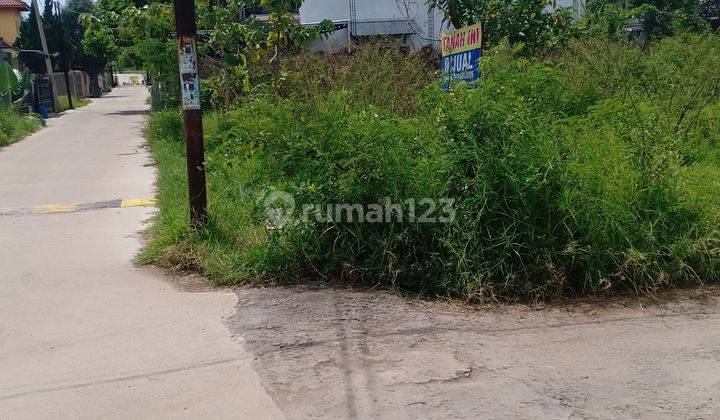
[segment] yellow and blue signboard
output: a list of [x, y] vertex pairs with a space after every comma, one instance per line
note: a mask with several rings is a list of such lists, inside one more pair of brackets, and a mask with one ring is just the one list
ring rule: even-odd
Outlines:
[[441, 37], [442, 54], [441, 73], [441, 84], [443, 89], [447, 91], [452, 83], [461, 81], [470, 82], [479, 78], [480, 60], [482, 53], [481, 47], [482, 41], [482, 29], [481, 24], [479, 24], [444, 33]]

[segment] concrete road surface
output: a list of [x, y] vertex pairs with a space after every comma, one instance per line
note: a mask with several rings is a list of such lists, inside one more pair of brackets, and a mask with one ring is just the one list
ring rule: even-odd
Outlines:
[[48, 127], [20, 142], [0, 151], [0, 420], [55, 418], [273, 418], [283, 416], [266, 393], [240, 340], [231, 336], [222, 319], [231, 314], [237, 297], [230, 291], [183, 292], [151, 270], [135, 268], [131, 261], [141, 245], [137, 234], [154, 212], [151, 203], [154, 175], [141, 133], [146, 107], [146, 88], [120, 88], [86, 107], [48, 121]]

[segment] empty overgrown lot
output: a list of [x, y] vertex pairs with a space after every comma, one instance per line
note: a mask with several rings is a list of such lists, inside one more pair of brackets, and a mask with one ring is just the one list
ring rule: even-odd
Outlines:
[[[340, 58], [306, 54], [296, 60], [283, 84], [258, 91], [231, 111], [212, 113], [205, 118], [210, 222], [203, 232], [188, 233], [182, 126], [179, 111], [153, 113], [147, 133], [160, 170], [159, 189], [160, 214], [151, 232], [152, 240], [140, 260], [178, 269], [196, 269], [217, 283], [275, 282], [314, 278], [382, 285], [431, 297], [451, 297], [477, 301], [497, 299], [541, 299], [609, 291], [647, 291], [717, 282], [720, 266], [719, 217], [720, 133], [720, 40], [712, 34], [664, 38], [645, 49], [601, 38], [577, 41], [544, 60], [525, 60], [500, 49], [483, 57], [482, 77], [472, 90], [461, 88], [443, 94], [420, 58], [372, 45]], [[368, 205], [426, 199], [454, 199], [455, 218], [449, 223], [423, 223], [395, 218], [384, 223], [297, 217], [278, 225], [265, 198], [277, 190], [291, 195], [298, 210], [306, 204], [353, 204]]]

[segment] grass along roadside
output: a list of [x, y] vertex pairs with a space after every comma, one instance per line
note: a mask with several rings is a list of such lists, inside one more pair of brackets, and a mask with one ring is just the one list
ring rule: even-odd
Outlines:
[[21, 139], [38, 129], [41, 123], [37, 118], [21, 114], [10, 107], [0, 107], [0, 148], [4, 147]]
[[[18, 141], [35, 131], [44, 124], [37, 116], [25, 115], [21, 114], [11, 107], [0, 107], [0, 148]], [[69, 104], [67, 96], [59, 96], [59, 113], [69, 109]], [[91, 100], [86, 98], [80, 99], [73, 97], [73, 104], [75, 109], [83, 107], [89, 104]]]
[[[58, 97], [59, 103], [59, 108], [58, 112], [62, 112], [70, 109], [69, 104], [68, 95], [62, 95]], [[87, 98], [79, 99], [73, 96], [73, 105], [75, 109], [81, 108], [89, 104], [91, 100]]]

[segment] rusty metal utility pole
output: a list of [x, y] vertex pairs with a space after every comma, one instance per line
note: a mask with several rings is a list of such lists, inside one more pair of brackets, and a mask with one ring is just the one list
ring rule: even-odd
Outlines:
[[197, 57], [197, 42], [194, 0], [174, 0], [175, 18], [179, 52], [180, 79], [183, 108], [184, 128], [186, 143], [189, 189], [190, 217], [191, 227], [195, 229], [203, 228], [207, 220], [207, 204], [202, 113], [200, 101], [200, 88], [199, 65]]

